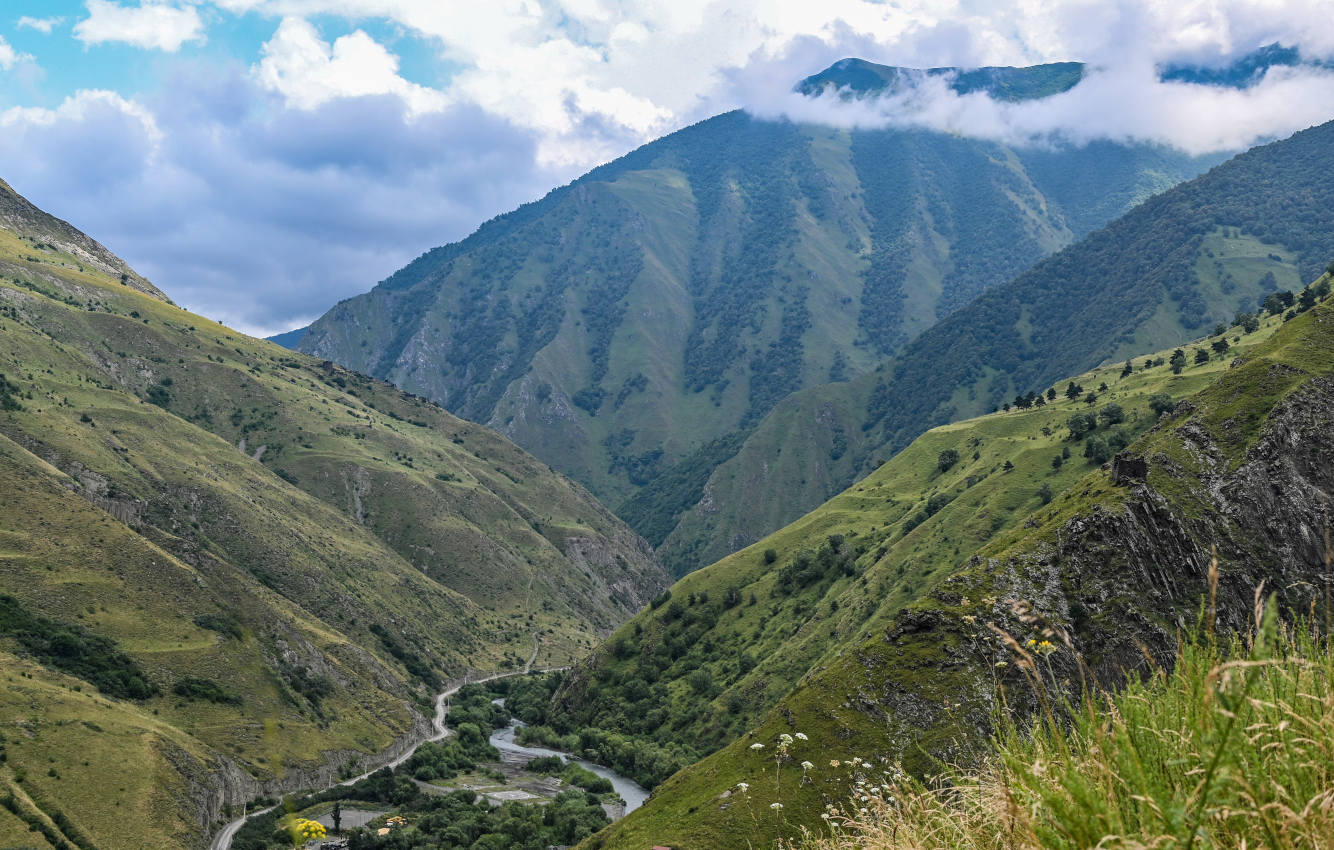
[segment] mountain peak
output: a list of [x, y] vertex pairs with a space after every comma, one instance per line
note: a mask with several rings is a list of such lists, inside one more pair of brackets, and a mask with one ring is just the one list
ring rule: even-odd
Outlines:
[[823, 71], [802, 80], [797, 86], [797, 91], [808, 96], [816, 96], [828, 91], [837, 91], [845, 96], [858, 97], [881, 94], [930, 77], [947, 77], [952, 90], [960, 95], [981, 91], [998, 100], [1018, 101], [1042, 98], [1069, 90], [1082, 79], [1084, 64], [1077, 62], [1050, 63], [1025, 67], [991, 66], [969, 69], [954, 67], [940, 67], [923, 69], [877, 64], [854, 56], [839, 60]]
[[[1083, 78], [1086, 67], [1082, 62], [1060, 62], [1021, 67], [1008, 66], [915, 68], [879, 64], [855, 57], [846, 57], [797, 84], [796, 90], [803, 95], [816, 96], [829, 92], [851, 99], [890, 93], [928, 78], [945, 77], [952, 91], [962, 95], [980, 91], [997, 100], [1018, 101], [1039, 99], [1070, 90]], [[1256, 85], [1272, 67], [1328, 67], [1327, 63], [1303, 57], [1297, 48], [1273, 42], [1221, 64], [1175, 62], [1159, 65], [1158, 76], [1163, 81], [1244, 89]]]
[[53, 250], [71, 255], [79, 261], [110, 275], [118, 276], [123, 284], [135, 290], [168, 303], [172, 303], [165, 294], [108, 249], [67, 222], [49, 214], [35, 206], [0, 178], [0, 228]]

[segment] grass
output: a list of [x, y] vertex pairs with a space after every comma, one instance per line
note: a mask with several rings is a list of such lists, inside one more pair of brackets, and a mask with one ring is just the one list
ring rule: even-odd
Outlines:
[[[1263, 578], [1302, 609], [1318, 567], [1304, 553], [1280, 556], [1285, 538], [1301, 539], [1300, 522], [1317, 529], [1321, 518], [1303, 514], [1301, 499], [1283, 504], [1293, 515], [1236, 509], [1292, 476], [1294, 492], [1306, 492], [1304, 473], [1284, 468], [1265, 476], [1232, 478], [1239, 468], [1272, 469], [1268, 456], [1252, 458], [1251, 450], [1289, 433], [1268, 428], [1276, 410], [1302, 425], [1298, 458], [1327, 451], [1328, 422], [1320, 408], [1320, 388], [1334, 370], [1331, 309], [1327, 304], [1274, 328], [1239, 357], [1218, 369], [1177, 410], [1127, 449], [1150, 460], [1147, 486], [1114, 482], [1109, 470], [1086, 467], [1048, 504], [1017, 504], [1012, 523], [975, 548], [922, 550], [943, 565], [905, 601], [893, 577], [853, 593], [895, 611], [874, 623], [862, 639], [847, 639], [808, 667], [798, 652], [774, 654], [774, 667], [790, 659], [801, 677], [731, 743], [663, 782], [646, 805], [585, 843], [587, 850], [660, 844], [725, 848], [798, 837], [801, 828], [819, 825], [827, 803], [846, 800], [846, 768], [830, 768], [829, 760], [887, 758], [915, 778], [939, 774], [943, 765], [973, 766], [987, 757], [985, 742], [1003, 705], [1029, 716], [1040, 710], [1015, 667], [996, 667], [1009, 653], [986, 624], [997, 622], [1016, 635], [1034, 630], [1012, 607], [1017, 600], [1033, 600], [1032, 611], [1072, 634], [1085, 660], [1109, 686], [1125, 679], [1125, 671], [1146, 663], [1137, 644], [1147, 645], [1163, 665], [1178, 651], [1174, 636], [1196, 615], [1210, 543], [1218, 543], [1225, 593], [1232, 602]], [[880, 520], [886, 508], [856, 491], [877, 481], [873, 475], [790, 530], [799, 545], [808, 547], [830, 527], [810, 524], [841, 503], [852, 517], [861, 509]], [[806, 773], [784, 765], [781, 797], [763, 776], [775, 767], [765, 756], [780, 735], [798, 731], [810, 738], [793, 756], [810, 759], [815, 767]], [[959, 513], [941, 511], [906, 537], [909, 553], [914, 535], [964, 536], [984, 505], [968, 505], [964, 493], [950, 503]], [[921, 437], [914, 468], [917, 483], [939, 474], [931, 464], [949, 428]], [[805, 632], [825, 616], [827, 600], [812, 619], [761, 609], [767, 629]], [[758, 544], [745, 568], [769, 583], [786, 558], [780, 545], [767, 572]], [[1058, 653], [1049, 661], [1077, 692], [1080, 670]], [[705, 580], [726, 561], [674, 586], [673, 597]], [[1009, 475], [1031, 488], [1039, 466], [1025, 470], [1018, 460]], [[966, 430], [988, 422], [1017, 423], [1034, 412], [979, 418]], [[745, 808], [727, 792], [741, 781], [751, 784]], [[610, 676], [594, 668], [592, 693], [604, 693]], [[1018, 433], [1017, 446], [1039, 443], [1035, 435]], [[1227, 622], [1236, 625], [1244, 605], [1230, 607]], [[1022, 495], [1001, 488], [997, 504]], [[674, 696], [686, 693], [684, 682], [665, 686]], [[1050, 446], [1027, 461], [1050, 460]], [[908, 510], [888, 516], [893, 527]], [[767, 807], [782, 804], [780, 820]], [[914, 487], [919, 506], [927, 492]]]
[[[666, 621], [666, 609], [646, 609], [619, 629], [590, 666], [595, 687], [576, 675], [564, 700], [573, 705], [571, 726], [599, 726], [684, 744], [702, 756], [750, 729], [806, 676], [884, 629], [892, 619], [943, 579], [967, 565], [972, 555], [1022, 532], [1025, 522], [1044, 506], [1041, 490], [1048, 488], [1054, 499], [1099, 466], [1083, 458], [1084, 443], [1071, 440], [1065, 423], [1075, 413], [1096, 412], [1109, 402], [1123, 407], [1130, 437], [1143, 433], [1158, 420], [1148, 401], [1159, 393], [1180, 400], [1199, 392], [1229, 370], [1229, 363], [1266, 341], [1282, 323], [1272, 316], [1253, 333], [1229, 330], [1230, 352], [1175, 374], [1168, 365], [1145, 368], [1146, 361], [1169, 358], [1171, 350], [1135, 359], [1133, 373], [1124, 376], [1119, 363], [1059, 381], [1057, 398], [1044, 406], [985, 415], [932, 429], [861, 481], [807, 515], [750, 546], [680, 580], [671, 588], [672, 600], [707, 625], [686, 624], [691, 648], [671, 659], [665, 670], [649, 672], [644, 655], [682, 628]], [[855, 568], [787, 592], [777, 587], [781, 570], [834, 536], [842, 537]], [[1099, 501], [1115, 499], [1111, 488], [1094, 486], [1045, 510], [1086, 510]], [[1096, 403], [1067, 399], [1062, 392], [1071, 380], [1100, 396]], [[686, 677], [700, 669], [707, 671], [714, 687], [702, 692], [690, 686]], [[958, 453], [959, 461], [944, 472], [938, 468], [939, 455], [949, 449]], [[933, 498], [947, 503], [914, 527]], [[1051, 462], [1065, 451], [1071, 455], [1057, 469]], [[619, 641], [633, 650], [610, 651]], [[740, 602], [724, 606], [730, 593]]]
[[[1172, 670], [1129, 681], [1121, 692], [1089, 694], [1080, 704], [1046, 717], [1029, 733], [1011, 721], [1003, 723], [984, 767], [929, 784], [874, 766], [852, 800], [835, 806], [825, 834], [792, 844], [805, 850], [1068, 850], [1091, 847], [1130, 848], [1264, 847], [1273, 850], [1326, 847], [1334, 843], [1334, 651], [1328, 636], [1303, 625], [1281, 627], [1272, 601], [1248, 637], [1219, 640], [1205, 634], [1182, 645]], [[1041, 658], [1024, 653], [1015, 662], [1029, 665], [1034, 686], [1044, 691], [1049, 672]]]
[[[560, 665], [581, 654], [660, 586], [663, 574], [633, 534], [588, 494], [499, 436], [385, 384], [244, 335], [172, 305], [55, 247], [36, 250], [27, 235], [0, 229], [0, 372], [5, 378], [0, 424], [0, 591], [15, 597], [26, 618], [26, 636], [0, 630], [0, 726], [12, 775], [0, 787], [33, 788], [34, 799], [66, 813], [99, 846], [175, 847], [195, 842], [217, 825], [222, 769], [288, 785], [310, 783], [321, 769], [344, 770], [424, 724], [434, 683], [472, 669], [520, 668], [537, 650], [537, 665]], [[108, 671], [146, 680], [149, 693], [124, 689], [119, 702]], [[83, 678], [65, 677], [31, 663], [43, 659]], [[230, 783], [237, 806], [245, 784]]]

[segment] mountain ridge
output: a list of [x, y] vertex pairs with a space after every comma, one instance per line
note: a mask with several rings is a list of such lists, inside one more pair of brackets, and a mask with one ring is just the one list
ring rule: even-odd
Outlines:
[[[928, 427], [984, 412], [1079, 367], [1085, 368], [1183, 342], [1210, 325], [1230, 322], [1236, 310], [1253, 311], [1273, 288], [1300, 289], [1302, 280], [1315, 279], [1334, 252], [1334, 232], [1318, 212], [1334, 200], [1328, 166], [1334, 159], [1333, 121], [1244, 153], [1198, 177], [1164, 192], [1003, 285], [992, 288], [913, 341], [875, 373], [855, 377], [851, 382], [803, 390], [786, 397], [742, 444], [735, 457], [720, 464], [706, 482], [708, 502], [686, 510], [659, 550], [669, 562], [707, 563], [794, 519], [890, 456]], [[782, 501], [756, 499], [754, 493], [782, 491]]]
[[390, 381], [500, 431], [586, 486], [618, 510], [679, 463], [698, 463], [756, 426], [786, 396], [799, 389], [864, 374], [949, 312], [1208, 162], [1156, 147], [1097, 143], [1081, 148], [1017, 150], [994, 143], [910, 130], [849, 131], [760, 120], [729, 112], [657, 140], [483, 226], [462, 241], [428, 251], [364, 295], [343, 301], [309, 327], [298, 348]]
[[0, 666], [13, 673], [0, 678], [0, 799], [26, 798], [65, 832], [103, 846], [203, 847], [219, 820], [257, 796], [331, 781], [420, 736], [441, 680], [470, 671], [567, 664], [655, 594], [667, 578], [646, 544], [581, 488], [494, 433], [372, 379], [237, 333], [126, 283], [121, 263], [108, 272], [61, 245], [87, 250], [92, 239], [51, 229], [70, 227], [14, 204], [47, 232], [0, 230]]

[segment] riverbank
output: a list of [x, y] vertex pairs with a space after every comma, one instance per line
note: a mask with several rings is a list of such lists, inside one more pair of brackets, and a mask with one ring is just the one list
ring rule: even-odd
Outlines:
[[[443, 740], [453, 733], [445, 724], [449, 706], [449, 699], [465, 686], [493, 681], [498, 679], [526, 675], [535, 672], [552, 672], [547, 670], [532, 671], [531, 667], [537, 651], [522, 670], [492, 673], [478, 678], [467, 676], [450, 682], [447, 686], [435, 699], [435, 709], [430, 733], [419, 738], [394, 756], [385, 758], [377, 763], [375, 759], [369, 760], [373, 766], [358, 776], [319, 788], [307, 789], [310, 793], [318, 793], [332, 788], [350, 786], [385, 768], [396, 768], [403, 764], [425, 743]], [[209, 844], [210, 850], [229, 850], [237, 833], [249, 820], [271, 812], [275, 806], [271, 805], [254, 811], [244, 812], [242, 816], [224, 825]]]

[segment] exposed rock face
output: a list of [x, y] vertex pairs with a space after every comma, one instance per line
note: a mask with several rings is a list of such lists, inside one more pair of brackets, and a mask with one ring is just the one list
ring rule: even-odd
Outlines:
[[[1086, 666], [1084, 674], [1072, 653], [1062, 647], [1047, 660], [1057, 681], [1076, 693], [1082, 676], [1090, 673], [1102, 686], [1115, 687], [1129, 672], [1171, 663], [1180, 635], [1196, 627], [1201, 601], [1208, 597], [1210, 563], [1216, 556], [1219, 570], [1214, 629], [1240, 632], [1254, 620], [1257, 597], [1276, 594], [1281, 610], [1299, 613], [1323, 606], [1330, 575], [1327, 542], [1334, 501], [1334, 377], [1312, 377], [1271, 411], [1253, 444], [1237, 457], [1227, 444], [1234, 435], [1191, 418], [1160, 441], [1149, 440], [1147, 457], [1125, 456], [1114, 465], [1112, 486], [1130, 486], [1131, 492], [1119, 507], [1098, 506], [1063, 523], [1054, 541], [1040, 541], [1020, 554], [986, 560], [942, 584], [923, 607], [905, 612], [885, 635], [884, 645], [861, 659], [876, 687], [866, 687], [850, 705], [892, 730], [885, 740], [904, 764], [928, 771], [929, 763], [917, 746], [949, 761], [967, 760], [968, 740], [977, 741], [989, 729], [998, 678], [1013, 709], [1034, 709], [1032, 690], [1014, 664], [998, 676], [996, 664], [1013, 660], [1012, 651], [983, 625], [989, 621], [1021, 642], [1046, 628], [1059, 646], [1065, 635]], [[946, 685], [946, 701], [920, 680], [928, 668]], [[1178, 443], [1176, 452], [1151, 451], [1169, 439]], [[903, 662], [911, 658], [930, 659], [921, 666]]]
[[1146, 480], [1148, 472], [1148, 465], [1143, 457], [1129, 452], [1122, 452], [1113, 459], [1112, 472], [1113, 480], [1119, 485], [1128, 486], [1135, 482]]

